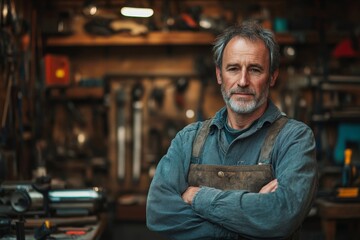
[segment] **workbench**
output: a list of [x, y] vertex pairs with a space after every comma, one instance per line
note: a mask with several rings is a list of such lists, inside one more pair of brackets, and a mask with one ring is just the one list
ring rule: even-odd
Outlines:
[[[25, 240], [34, 239], [34, 235], [35, 229], [40, 228], [45, 221], [50, 222], [50, 226], [56, 229], [50, 236], [54, 239], [64, 239], [87, 240], [96, 240], [100, 239], [103, 233], [107, 223], [107, 218], [105, 214], [101, 214], [99, 215], [84, 216], [72, 217], [68, 217], [34, 218], [26, 218], [24, 223], [25, 229]], [[16, 238], [15, 234], [8, 234], [10, 235], [3, 236], [2, 240], [15, 240]], [[18, 220], [13, 220], [14, 223]]]
[[360, 233], [360, 228], [359, 230], [360, 222], [360, 202], [340, 202], [332, 201], [325, 199], [317, 199], [316, 203], [318, 207], [318, 213], [321, 220], [323, 231], [325, 235], [325, 240], [335, 240], [336, 238], [337, 223], [345, 221], [348, 223], [350, 228], [353, 232], [349, 233], [353, 239], [359, 239]]

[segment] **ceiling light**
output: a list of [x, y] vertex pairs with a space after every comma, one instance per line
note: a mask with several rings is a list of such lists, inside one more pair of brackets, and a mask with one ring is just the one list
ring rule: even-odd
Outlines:
[[92, 6], [89, 10], [90, 15], [95, 15], [97, 11], [97, 7], [96, 6]]
[[153, 9], [149, 8], [131, 7], [124, 7], [120, 9], [122, 15], [128, 17], [140, 17], [144, 18], [151, 17], [154, 13]]
[[97, 13], [98, 9], [97, 4], [96, 5], [95, 0], [85, 0], [83, 4], [83, 13], [87, 16], [93, 16]]

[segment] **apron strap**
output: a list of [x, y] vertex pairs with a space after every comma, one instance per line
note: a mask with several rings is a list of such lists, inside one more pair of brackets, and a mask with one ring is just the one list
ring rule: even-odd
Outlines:
[[204, 121], [202, 125], [198, 131], [193, 144], [192, 155], [193, 157], [198, 158], [202, 149], [206, 139], [210, 131], [210, 125], [212, 121], [212, 118]]
[[286, 116], [282, 116], [276, 120], [270, 127], [264, 141], [263, 146], [261, 149], [259, 160], [259, 164], [269, 164], [270, 162], [270, 155], [273, 149], [273, 148], [276, 138], [283, 127], [286, 123], [287, 123], [288, 119]]
[[[269, 130], [267, 134], [262, 148], [260, 154], [259, 160], [259, 164], [269, 164], [270, 160], [270, 155], [277, 136], [282, 128], [287, 123], [288, 119], [286, 116], [283, 116], [279, 118], [271, 125]], [[210, 125], [212, 121], [212, 118], [204, 121], [202, 125], [198, 131], [193, 144], [192, 153], [192, 157], [197, 158], [199, 157], [204, 144], [208, 135], [210, 131]]]

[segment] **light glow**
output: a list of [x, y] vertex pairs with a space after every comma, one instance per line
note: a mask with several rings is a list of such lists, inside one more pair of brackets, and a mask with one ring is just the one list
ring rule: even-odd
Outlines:
[[96, 14], [97, 10], [97, 7], [95, 6], [91, 6], [89, 10], [90, 15], [92, 15], [92, 16]]
[[77, 140], [79, 144], [81, 144], [85, 143], [86, 139], [86, 135], [84, 133], [80, 133], [79, 135], [78, 133]]
[[186, 112], [186, 117], [189, 119], [193, 118], [195, 115], [195, 114], [194, 110], [190, 109], [189, 108]]
[[64, 199], [67, 198], [75, 198], [73, 199], [80, 198], [87, 198], [94, 199], [99, 197], [99, 193], [95, 191], [89, 190], [76, 190], [62, 191], [58, 191], [54, 190], [56, 191], [50, 191], [49, 194], [49, 198], [58, 200], [62, 198]]
[[151, 17], [154, 13], [153, 9], [149, 8], [142, 8], [128, 7], [124, 7], [120, 10], [122, 15], [128, 17], [140, 17], [144, 18]]

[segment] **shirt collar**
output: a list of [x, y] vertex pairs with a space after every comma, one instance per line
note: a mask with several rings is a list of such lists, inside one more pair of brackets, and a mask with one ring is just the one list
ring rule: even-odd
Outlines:
[[[257, 123], [250, 128], [254, 128], [259, 129], [266, 125], [270, 125], [271, 124], [282, 115], [286, 115], [285, 113], [281, 112], [279, 108], [269, 99], [268, 101], [268, 105], [263, 115], [258, 119], [257, 118]], [[215, 125], [220, 129], [224, 128], [224, 127], [226, 123], [227, 115], [227, 110], [225, 105], [223, 108], [222, 108], [216, 113], [211, 125]]]
[[257, 126], [258, 129], [262, 128], [265, 125], [269, 125], [276, 121], [280, 116], [282, 116], [286, 115], [285, 113], [281, 112], [279, 108], [269, 99], [268, 102], [268, 106], [264, 113], [259, 119]]

